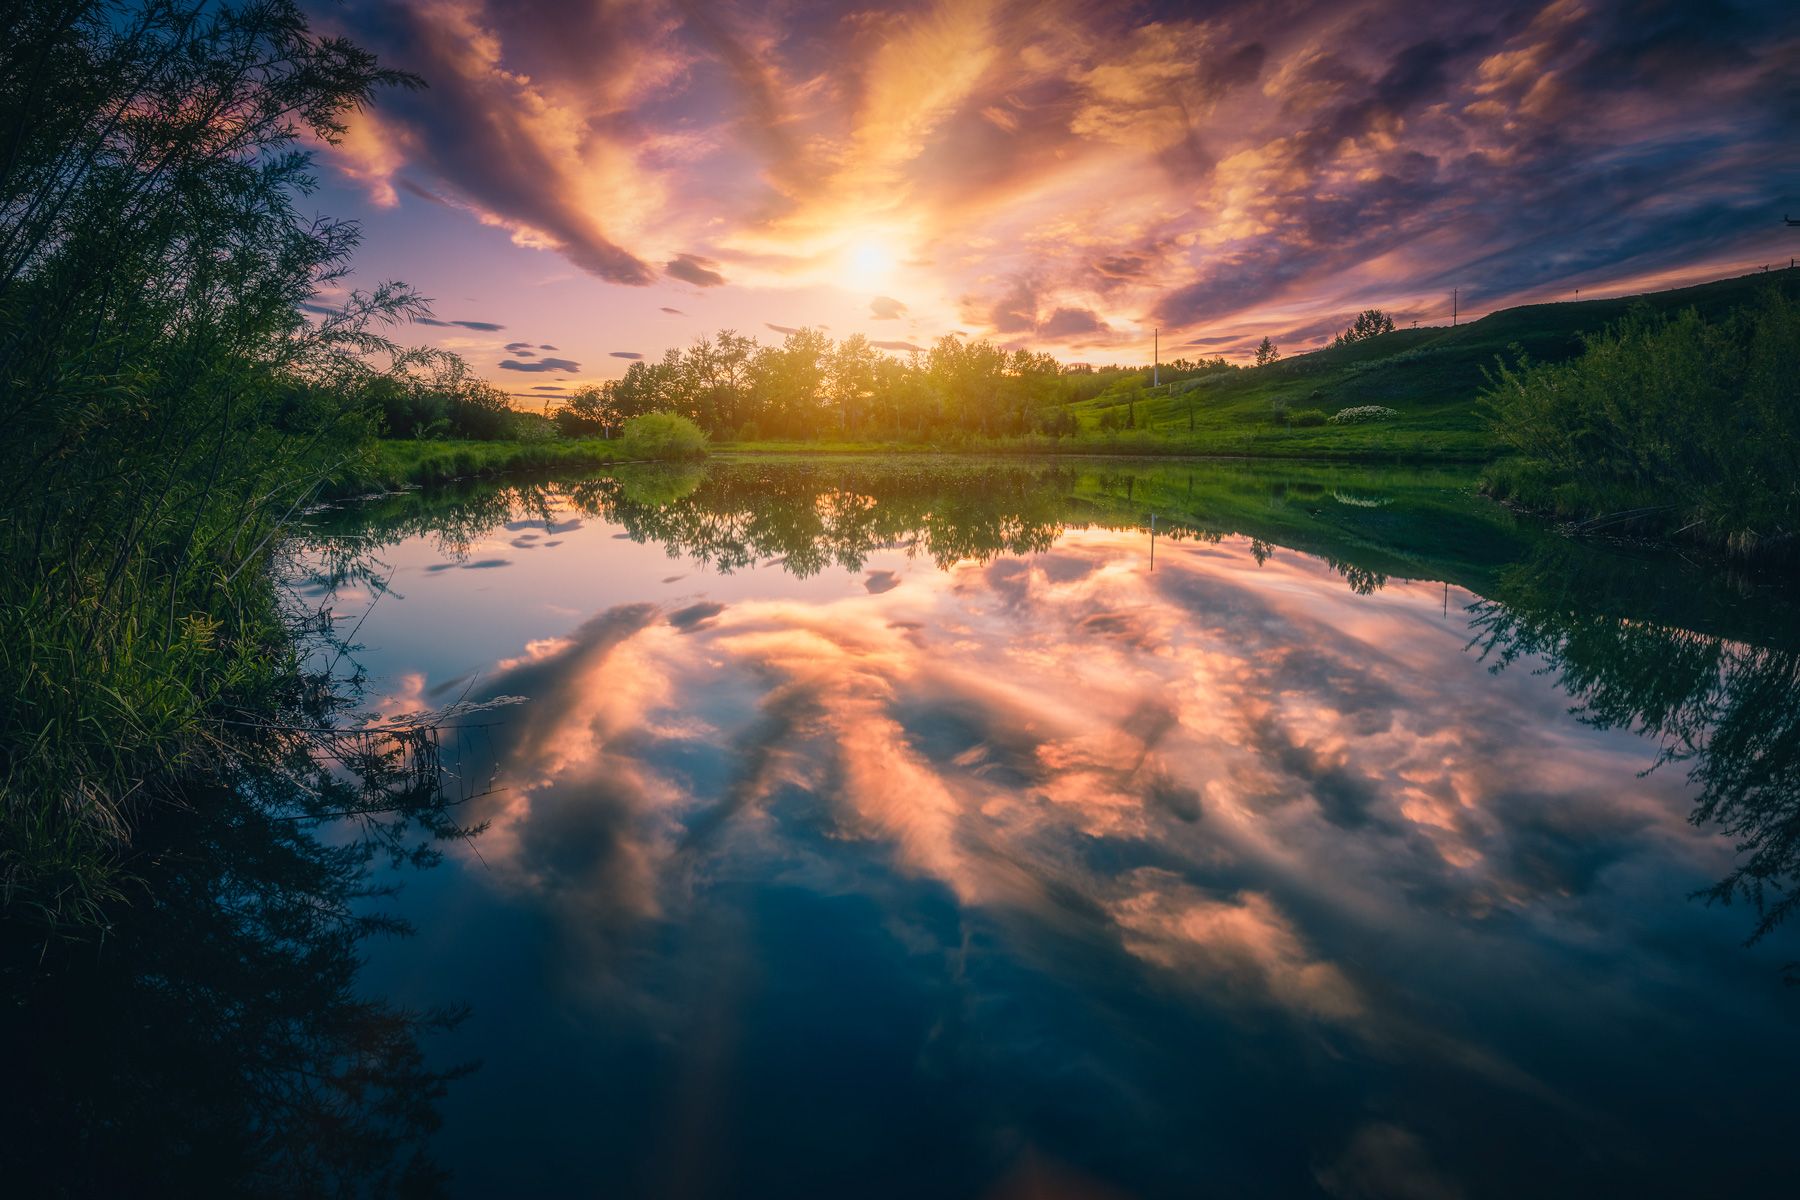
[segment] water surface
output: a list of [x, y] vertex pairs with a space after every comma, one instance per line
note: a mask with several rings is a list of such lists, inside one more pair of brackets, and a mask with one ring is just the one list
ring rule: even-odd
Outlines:
[[1795, 794], [1797, 695], [1792, 611], [1781, 588], [1631, 551], [1576, 547], [1480, 502], [1458, 475], [1219, 465], [875, 465], [746, 464], [385, 497], [317, 516], [318, 556], [359, 557], [369, 573], [329, 601], [369, 677], [368, 710], [381, 716], [513, 696], [446, 742], [484, 831], [431, 872], [405, 874], [396, 908], [419, 933], [372, 947], [365, 986], [416, 1006], [466, 1000], [473, 1015], [431, 1053], [483, 1065], [450, 1089], [434, 1151], [462, 1195], [1333, 1196], [1699, 1195], [1766, 1185], [1788, 1167], [1799, 1008], [1781, 979], [1795, 942], [1771, 909], [1698, 897], [1748, 861], [1735, 844], [1759, 831], [1779, 868]]

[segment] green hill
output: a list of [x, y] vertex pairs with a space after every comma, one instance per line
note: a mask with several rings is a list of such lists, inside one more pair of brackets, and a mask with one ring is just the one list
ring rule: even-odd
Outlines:
[[[1365, 341], [1290, 357], [1266, 366], [1218, 373], [1149, 390], [1137, 376], [1074, 406], [1082, 430], [1078, 442], [1126, 452], [1165, 453], [1179, 451], [1323, 457], [1490, 458], [1496, 450], [1476, 410], [1485, 370], [1519, 346], [1536, 361], [1558, 361], [1580, 354], [1582, 333], [1598, 332], [1639, 302], [1667, 312], [1693, 307], [1708, 317], [1749, 302], [1762, 287], [1775, 286], [1800, 297], [1800, 269], [1742, 276], [1686, 288], [1611, 299], [1530, 305], [1503, 310], [1461, 326], [1397, 330]], [[1295, 415], [1312, 409], [1328, 414], [1367, 404], [1397, 409], [1399, 416], [1383, 422], [1351, 426], [1291, 424]], [[1129, 420], [1130, 428], [1109, 431], [1105, 425]]]

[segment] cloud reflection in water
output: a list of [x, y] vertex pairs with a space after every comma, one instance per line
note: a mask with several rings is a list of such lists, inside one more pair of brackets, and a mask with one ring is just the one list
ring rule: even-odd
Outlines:
[[[1526, 669], [1492, 675], [1468, 646], [1467, 594], [1398, 581], [1360, 597], [1324, 561], [1239, 540], [1160, 546], [1153, 574], [1139, 533], [1066, 531], [1048, 553], [911, 573], [892, 591], [822, 578], [806, 595], [615, 605], [501, 663], [482, 690], [532, 696], [529, 718], [506, 726], [496, 750], [512, 789], [490, 799], [494, 829], [480, 847], [500, 895], [548, 921], [561, 1002], [646, 1031], [682, 1064], [664, 1138], [706, 1140], [762, 1126], [742, 1072], [759, 1063], [818, 1085], [790, 1116], [801, 1125], [834, 1108], [951, 1120], [973, 1172], [1000, 1179], [1081, 1111], [1089, 1122], [1056, 1161], [1157, 1194], [1200, 1176], [1277, 1192], [1449, 1195], [1529, 1145], [1548, 1146], [1564, 1184], [1651, 1159], [1671, 1114], [1631, 1088], [1633, 1072], [1688, 1071], [1699, 1056], [1685, 1004], [1768, 1028], [1762, 999], [1721, 997], [1717, 975], [1763, 969], [1718, 957], [1739, 931], [1682, 897], [1727, 869], [1731, 849], [1688, 828], [1686, 782], [1674, 772], [1647, 775], [1643, 743], [1569, 719], [1569, 698]], [[873, 1054], [872, 1037], [900, 1059], [831, 1077], [825, 1047]], [[936, 1095], [951, 1080], [970, 1090], [957, 1102]], [[870, 579], [905, 565], [877, 554]], [[821, 1136], [794, 1129], [789, 1152]]]

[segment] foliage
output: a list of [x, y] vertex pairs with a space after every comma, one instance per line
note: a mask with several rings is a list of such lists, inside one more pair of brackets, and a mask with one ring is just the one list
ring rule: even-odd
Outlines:
[[320, 496], [333, 499], [513, 472], [526, 472], [605, 465], [626, 456], [619, 441], [560, 439], [492, 442], [474, 441], [381, 441], [353, 465], [338, 473]]
[[1264, 336], [1255, 351], [1255, 365], [1261, 367], [1269, 365], [1275, 362], [1281, 357], [1278, 349], [1268, 336]]
[[420, 352], [408, 359], [404, 368], [369, 379], [362, 390], [362, 403], [379, 415], [381, 433], [392, 438], [450, 438], [492, 440], [517, 436], [517, 414], [504, 391], [474, 376], [462, 359], [444, 353]]
[[896, 356], [855, 335], [835, 342], [818, 329], [801, 329], [786, 335], [780, 346], [767, 346], [729, 329], [667, 351], [661, 360], [632, 362], [621, 379], [578, 390], [552, 416], [564, 433], [615, 436], [631, 418], [659, 411], [684, 417], [712, 435], [795, 436], [884, 434], [943, 438], [959, 432], [989, 436], [1025, 433], [1037, 429], [1062, 437], [1073, 431], [1065, 414], [1068, 401], [1091, 395], [1127, 373], [1119, 370], [1064, 369], [1049, 355], [999, 349], [990, 343], [946, 335], [927, 350]]
[[905, 545], [942, 562], [1042, 548], [1068, 527], [1144, 528], [1155, 512], [1159, 537], [1247, 534], [1320, 555], [1371, 576], [1447, 576], [1466, 586], [1487, 586], [1493, 567], [1519, 555], [1527, 531], [1506, 510], [1472, 495], [1469, 472], [1216, 461], [1172, 463], [1083, 457], [974, 460], [924, 454], [896, 457], [821, 455], [798, 442], [793, 453], [732, 460], [715, 457], [696, 467], [619, 465], [602, 475], [582, 470], [559, 479], [476, 482], [375, 497], [314, 514], [322, 545], [432, 533], [452, 558], [466, 553], [500, 526], [524, 516], [552, 520], [562, 506], [621, 524], [632, 534], [727, 571], [778, 557], [787, 571], [806, 576], [833, 564], [857, 570], [877, 550]]
[[1800, 529], [1800, 303], [1772, 286], [1750, 304], [1710, 320], [1691, 308], [1669, 316], [1639, 308], [1586, 340], [1582, 357], [1565, 364], [1534, 363], [1524, 352], [1498, 366], [1483, 397], [1495, 435], [1519, 457], [1489, 478], [1495, 493], [1587, 523], [1587, 528], [1680, 534], [1740, 555], [1787, 553]]
[[1474, 646], [1499, 669], [1518, 661], [1547, 664], [1585, 722], [1600, 728], [1628, 728], [1657, 743], [1656, 767], [1683, 767], [1697, 792], [1689, 821], [1697, 826], [1714, 825], [1738, 847], [1740, 859], [1723, 878], [1696, 894], [1710, 903], [1744, 902], [1756, 913], [1750, 941], [1760, 940], [1800, 909], [1800, 646], [1790, 592], [1777, 588], [1747, 604], [1745, 581], [1710, 573], [1670, 586], [1667, 571], [1650, 572], [1636, 559], [1613, 558], [1559, 539], [1501, 572], [1492, 597], [1471, 605]]
[[629, 459], [656, 460], [690, 460], [705, 457], [708, 438], [704, 430], [687, 418], [668, 412], [653, 412], [635, 416], [625, 422], [621, 442], [623, 455]]
[[1348, 425], [1390, 420], [1399, 415], [1397, 411], [1388, 407], [1377, 405], [1366, 405], [1342, 409], [1328, 417], [1329, 423], [1336, 425]]
[[1348, 328], [1334, 338], [1332, 347], [1341, 347], [1393, 332], [1395, 327], [1391, 316], [1378, 309], [1371, 308], [1360, 313]]
[[1301, 428], [1316, 427], [1325, 425], [1329, 419], [1327, 415], [1322, 409], [1312, 408], [1295, 411], [1291, 413], [1288, 419], [1290, 425]]
[[347, 736], [330, 620], [276, 587], [278, 556], [302, 511], [361, 457], [391, 398], [456, 369], [446, 357], [405, 351], [384, 330], [427, 311], [421, 298], [394, 284], [316, 304], [346, 273], [356, 228], [303, 213], [296, 200], [314, 186], [304, 140], [332, 143], [379, 88], [415, 84], [342, 39], [315, 35], [291, 0], [113, 4], [27, 0], [10, 5], [0, 49], [0, 440], [0, 691], [11, 700], [0, 723], [0, 974], [9, 1022], [4, 1057], [22, 1084], [9, 1095], [4, 1175], [29, 1192], [348, 1195], [431, 1188], [434, 1173], [419, 1155], [445, 1076], [426, 1068], [416, 1037], [443, 1022], [356, 996], [357, 941], [396, 928], [368, 907], [370, 858], [430, 862], [433, 838], [468, 836], [445, 815], [429, 730]]

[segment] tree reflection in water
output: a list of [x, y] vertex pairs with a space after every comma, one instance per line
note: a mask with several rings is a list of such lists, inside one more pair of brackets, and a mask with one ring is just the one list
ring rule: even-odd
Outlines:
[[1730, 874], [1699, 894], [1711, 902], [1746, 901], [1757, 914], [1751, 942], [1766, 936], [1800, 905], [1800, 653], [1792, 642], [1800, 628], [1790, 605], [1778, 602], [1745, 603], [1741, 579], [1671, 580], [1667, 571], [1555, 541], [1502, 573], [1493, 596], [1471, 606], [1476, 648], [1501, 670], [1526, 655], [1542, 658], [1577, 705], [1576, 714], [1595, 727], [1635, 729], [1660, 746], [1652, 769], [1682, 764], [1698, 790], [1689, 820], [1698, 827], [1713, 826], [1736, 842], [1740, 858]]
[[422, 1039], [457, 1023], [458, 1010], [414, 1011], [359, 995], [356, 980], [364, 938], [405, 933], [405, 925], [375, 910], [384, 891], [369, 883], [372, 858], [431, 864], [440, 839], [468, 837], [439, 778], [440, 741], [461, 735], [425, 724], [367, 736], [331, 732], [344, 706], [344, 689], [317, 673], [294, 679], [294, 695], [271, 699], [270, 711], [220, 729], [217, 762], [192, 772], [181, 805], [143, 813], [126, 867], [128, 894], [96, 935], [79, 941], [13, 920], [0, 927], [0, 980], [7, 1009], [0, 1059], [7, 1063], [0, 1173], [12, 1195], [234, 1195], [323, 1196], [433, 1193], [443, 1178], [422, 1151], [447, 1084], [469, 1068], [431, 1066]]
[[[443, 839], [469, 836], [439, 784], [436, 734], [424, 726], [361, 739], [320, 732], [344, 724], [342, 691], [323, 668], [221, 742], [223, 763], [189, 789], [190, 804], [145, 821], [133, 851], [134, 892], [99, 939], [67, 943], [14, 923], [4, 928], [0, 970], [10, 1015], [1, 1049], [10, 1068], [0, 1169], [17, 1194], [363, 1194], [431, 1192], [442, 1179], [419, 1149], [437, 1125], [436, 1103], [464, 1068], [436, 1066], [428, 1038], [459, 1020], [457, 1010], [414, 1011], [358, 994], [356, 978], [364, 938], [405, 932], [377, 911], [383, 894], [369, 882], [373, 859], [429, 865]], [[385, 498], [319, 516], [315, 597], [349, 585], [380, 594], [380, 547], [425, 532], [455, 559], [501, 526], [540, 523], [551, 533], [591, 518], [723, 573], [774, 561], [797, 576], [863, 568], [875, 551], [899, 547], [939, 565], [1045, 551], [1071, 526], [1148, 527], [1174, 540], [1249, 536], [1257, 563], [1294, 549], [1321, 557], [1361, 596], [1395, 579], [1439, 579], [1474, 592], [1471, 647], [1495, 667], [1544, 663], [1594, 726], [1634, 728], [1660, 745], [1655, 764], [1685, 767], [1698, 792], [1691, 818], [1737, 840], [1739, 864], [1704, 897], [1755, 906], [1754, 941], [1792, 914], [1800, 855], [1800, 622], [1764, 589], [1746, 603], [1738, 585], [1530, 533], [1490, 507], [1440, 502], [1443, 485], [1339, 488], [1325, 469], [1296, 469], [1278, 483], [1224, 469], [996, 464], [988, 467], [777, 465], [632, 472], [564, 483], [488, 485]], [[347, 648], [324, 639], [332, 665]]]
[[1567, 541], [1514, 520], [1499, 507], [1455, 499], [1458, 490], [1437, 477], [1361, 472], [1352, 491], [1328, 468], [1210, 465], [995, 463], [983, 467], [816, 462], [804, 464], [754, 463], [630, 471], [567, 483], [487, 485], [365, 505], [327, 520], [327, 528], [353, 528], [377, 545], [428, 531], [452, 554], [509, 521], [540, 519], [552, 530], [572, 512], [618, 524], [632, 537], [725, 573], [772, 560], [802, 578], [834, 566], [855, 572], [878, 549], [902, 547], [939, 565], [1043, 551], [1070, 527], [1146, 528], [1154, 512], [1158, 537], [1215, 542], [1229, 533], [1247, 536], [1259, 564], [1284, 547], [1323, 557], [1357, 595], [1374, 594], [1392, 578], [1439, 579], [1484, 596], [1471, 607], [1476, 650], [1501, 668], [1525, 656], [1546, 659], [1589, 723], [1636, 728], [1662, 746], [1655, 765], [1685, 764], [1699, 790], [1691, 819], [1738, 840], [1744, 854], [1736, 870], [1702, 895], [1714, 902], [1749, 901], [1758, 913], [1753, 938], [1764, 936], [1800, 903], [1800, 667], [1795, 658], [1800, 616], [1767, 585], [1745, 598], [1746, 581]]

